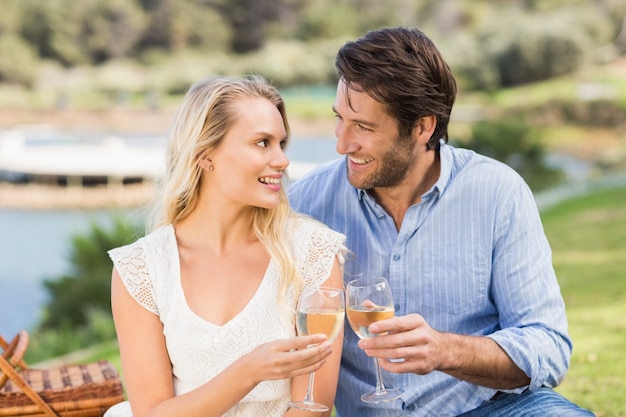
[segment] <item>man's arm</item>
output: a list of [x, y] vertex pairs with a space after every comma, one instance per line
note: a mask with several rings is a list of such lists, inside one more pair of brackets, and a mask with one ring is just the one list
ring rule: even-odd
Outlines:
[[[413, 314], [376, 322], [369, 327], [373, 333], [389, 333], [375, 338], [360, 341], [359, 345], [370, 356], [382, 358], [379, 362], [382, 368], [390, 372], [425, 374], [438, 370], [458, 378], [479, 385], [502, 390], [522, 387], [530, 384], [530, 378], [517, 366], [500, 346], [491, 338], [480, 336], [470, 336], [439, 332], [431, 328], [420, 315]], [[399, 361], [392, 359], [404, 359]]]

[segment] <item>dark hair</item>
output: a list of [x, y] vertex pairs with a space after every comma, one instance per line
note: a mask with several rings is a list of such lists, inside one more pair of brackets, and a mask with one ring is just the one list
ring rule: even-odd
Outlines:
[[448, 140], [448, 123], [456, 95], [456, 82], [449, 67], [434, 44], [426, 35], [416, 28], [398, 28], [383, 29], [367, 32], [363, 38], [347, 42], [337, 53], [335, 64], [339, 76], [349, 88], [367, 93], [375, 100], [383, 104], [388, 113], [398, 121], [399, 135], [404, 136], [411, 134], [416, 122], [423, 116], [436, 115], [437, 125], [428, 143], [428, 149], [437, 149], [440, 139]]

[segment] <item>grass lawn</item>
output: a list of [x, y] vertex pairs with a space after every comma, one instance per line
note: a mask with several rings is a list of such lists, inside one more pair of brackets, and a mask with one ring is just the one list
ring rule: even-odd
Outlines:
[[626, 417], [626, 396], [623, 391], [626, 386], [626, 307], [626, 187], [601, 191], [565, 202], [542, 213], [545, 229], [553, 249], [554, 264], [565, 300], [571, 335], [574, 345], [570, 371], [558, 391], [580, 405], [590, 409], [599, 417]]
[[[545, 229], [553, 249], [554, 264], [566, 303], [571, 335], [575, 344], [570, 370], [564, 382], [557, 390], [574, 402], [593, 411], [597, 417], [626, 417], [626, 396], [623, 391], [626, 386], [626, 275], [626, 187], [599, 191], [592, 194], [566, 201], [542, 212]], [[84, 360], [108, 359], [122, 372], [116, 342], [100, 344], [97, 349], [88, 349], [92, 353]]]

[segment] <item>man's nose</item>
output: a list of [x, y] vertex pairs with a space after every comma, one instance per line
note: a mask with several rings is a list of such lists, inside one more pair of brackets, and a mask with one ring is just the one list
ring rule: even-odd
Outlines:
[[345, 126], [343, 122], [339, 121], [336, 126], [335, 130], [335, 134], [337, 139], [336, 149], [338, 153], [343, 155], [347, 154], [352, 153], [356, 150], [357, 146], [353, 136]]

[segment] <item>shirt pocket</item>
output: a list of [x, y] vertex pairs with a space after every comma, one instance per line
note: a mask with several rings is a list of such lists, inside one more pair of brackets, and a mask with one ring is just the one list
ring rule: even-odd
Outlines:
[[[479, 311], [484, 311], [490, 303], [489, 290], [489, 283], [491, 270], [486, 250], [482, 246], [456, 243], [451, 245], [447, 245], [440, 250], [428, 249], [421, 252], [417, 274], [414, 278], [417, 284], [412, 286], [414, 292], [413, 299], [420, 300], [417, 313], [421, 314], [434, 326], [433, 320], [443, 320], [443, 326], [447, 321], [441, 314], [453, 316], [473, 314]], [[458, 323], [459, 318], [455, 317], [454, 321]]]

